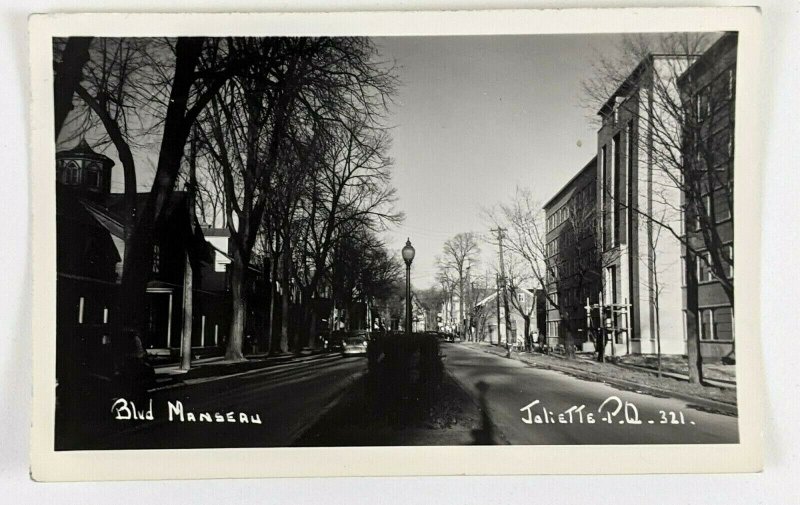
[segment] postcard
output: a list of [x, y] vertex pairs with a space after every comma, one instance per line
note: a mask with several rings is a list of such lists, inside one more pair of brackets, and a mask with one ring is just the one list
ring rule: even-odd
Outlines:
[[50, 14], [31, 17], [33, 238], [34, 274], [32, 477], [42, 481], [314, 476], [745, 472], [761, 470], [762, 380], [759, 323], [759, 110], [749, 98], [759, 92], [759, 12], [751, 8], [452, 11], [448, 12], [185, 14]]

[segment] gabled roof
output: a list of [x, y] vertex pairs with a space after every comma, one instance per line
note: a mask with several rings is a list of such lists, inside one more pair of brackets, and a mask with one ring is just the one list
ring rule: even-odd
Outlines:
[[[476, 306], [480, 306], [484, 305], [495, 298], [499, 294], [497, 288], [494, 292], [477, 303], [476, 302]], [[521, 291], [526, 293], [534, 298], [536, 289], [532, 291], [526, 288], [521, 287], [517, 287], [516, 290]]]

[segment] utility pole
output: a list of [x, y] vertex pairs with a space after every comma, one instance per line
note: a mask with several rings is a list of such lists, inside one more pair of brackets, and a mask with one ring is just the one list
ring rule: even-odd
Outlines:
[[499, 246], [500, 280], [502, 289], [503, 303], [505, 315], [505, 332], [507, 356], [510, 356], [509, 338], [510, 330], [509, 308], [506, 290], [506, 279], [504, 265], [504, 256], [503, 241], [504, 235], [507, 230], [507, 229], [499, 226], [489, 231], [496, 232]]
[[496, 306], [497, 318], [496, 316], [497, 324], [497, 345], [501, 344], [500, 343], [500, 323], [501, 319], [500, 302], [500, 275], [496, 273]]

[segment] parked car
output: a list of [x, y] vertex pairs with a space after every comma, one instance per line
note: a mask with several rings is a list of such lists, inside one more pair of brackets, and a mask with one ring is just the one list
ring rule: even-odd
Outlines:
[[344, 355], [359, 354], [366, 354], [368, 347], [368, 340], [366, 334], [358, 334], [360, 335], [349, 336], [342, 341], [342, 352]]
[[338, 351], [342, 350], [345, 333], [341, 331], [334, 331], [323, 336], [323, 348], [327, 351]]

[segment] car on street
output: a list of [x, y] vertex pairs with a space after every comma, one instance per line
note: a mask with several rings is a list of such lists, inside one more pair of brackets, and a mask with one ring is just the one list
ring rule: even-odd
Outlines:
[[343, 355], [360, 354], [367, 354], [368, 340], [366, 334], [359, 334], [357, 335], [349, 336], [344, 339], [342, 343], [342, 351]]
[[333, 331], [323, 336], [323, 348], [327, 351], [341, 351], [342, 349], [344, 339], [347, 335], [341, 331]]

